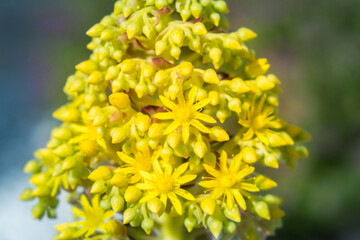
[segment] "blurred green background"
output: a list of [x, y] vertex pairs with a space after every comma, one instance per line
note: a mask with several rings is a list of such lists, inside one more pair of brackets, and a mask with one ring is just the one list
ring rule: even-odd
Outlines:
[[[278, 0], [228, 0], [230, 11], [229, 19], [231, 28], [247, 27], [258, 33], [258, 38], [249, 45], [256, 50], [258, 57], [267, 57], [272, 66], [270, 71], [276, 74], [282, 82], [283, 92], [280, 97], [280, 115], [291, 123], [302, 126], [312, 134], [313, 138], [308, 144], [311, 158], [301, 161], [294, 171], [284, 166], [271, 173], [280, 185], [275, 191], [285, 199], [283, 207], [287, 214], [284, 219], [283, 226], [272, 239], [334, 239], [355, 240], [360, 239], [360, 126], [360, 17], [360, 0], [304, 0], [300, 1]], [[66, 0], [60, 1], [38, 0], [13, 0], [0, 2], [1, 35], [0, 42], [0, 194], [0, 239], [8, 240], [31, 239], [50, 239], [54, 232], [52, 227], [56, 222], [48, 220], [37, 222], [31, 219], [30, 205], [16, 201], [22, 189], [28, 186], [27, 177], [22, 172], [22, 167], [36, 148], [44, 146], [49, 136], [51, 128], [59, 123], [51, 119], [51, 112], [67, 100], [61, 89], [77, 63], [87, 58], [89, 54], [85, 47], [89, 39], [85, 34], [86, 30], [112, 10], [114, 0]], [[58, 222], [70, 219], [69, 209], [61, 203]]]

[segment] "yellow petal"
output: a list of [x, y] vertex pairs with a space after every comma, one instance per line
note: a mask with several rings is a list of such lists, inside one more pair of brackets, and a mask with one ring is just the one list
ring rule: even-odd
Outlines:
[[183, 176], [179, 178], [178, 178], [177, 182], [181, 185], [182, 185], [189, 182], [194, 181], [192, 180], [196, 179], [197, 175], [187, 175]]
[[229, 171], [228, 170], [227, 163], [228, 158], [227, 157], [227, 153], [224, 151], [222, 151], [220, 158], [220, 169], [225, 172]]
[[246, 167], [240, 171], [236, 174], [236, 180], [239, 181], [245, 177], [253, 172], [255, 168], [253, 167]]
[[190, 106], [191, 105], [194, 103], [197, 95], [198, 89], [195, 85], [194, 87], [192, 87], [189, 93], [188, 98], [186, 103]]
[[168, 193], [168, 196], [177, 213], [180, 215], [182, 215], [182, 207], [181, 203], [174, 193], [170, 193], [169, 195]]
[[206, 114], [197, 112], [195, 115], [195, 118], [208, 123], [216, 123], [217, 121], [212, 117]]
[[221, 177], [221, 172], [220, 172], [217, 170], [206, 164], [203, 164], [204, 167], [207, 172], [211, 175], [217, 178]]
[[159, 96], [160, 101], [164, 104], [165, 107], [171, 110], [173, 110], [178, 106], [173, 102], [168, 99], [168, 98], [161, 96]]
[[189, 127], [189, 123], [184, 123], [186, 122], [182, 123], [182, 134], [183, 142], [186, 143], [187, 143], [188, 139], [189, 139], [190, 131]]
[[249, 183], [241, 183], [241, 189], [252, 192], [256, 192], [260, 190], [259, 189], [256, 185]]
[[158, 119], [163, 120], [173, 119], [174, 117], [173, 113], [171, 112], [159, 112], [155, 114], [152, 116]]
[[204, 99], [200, 101], [194, 105], [193, 104], [193, 109], [196, 110], [198, 110], [202, 108], [210, 103], [212, 99], [210, 98], [206, 98], [208, 99]]
[[205, 181], [202, 181], [198, 183], [199, 185], [205, 188], [207, 188], [211, 189], [217, 187], [215, 186], [219, 186], [218, 185], [216, 180], [209, 180]]
[[190, 193], [189, 192], [184, 190], [184, 189], [179, 188], [175, 190], [174, 193], [186, 199], [191, 201], [195, 201], [196, 200], [194, 196]]
[[142, 203], [147, 202], [152, 199], [158, 196], [159, 194], [158, 192], [152, 191], [150, 193], [149, 191], [147, 195], [146, 195], [142, 198], [141, 198], [139, 202]]
[[80, 202], [85, 212], [87, 212], [91, 210], [92, 208], [86, 196], [83, 194], [81, 197]]
[[188, 161], [187, 163], [184, 163], [180, 165], [180, 166], [176, 168], [173, 174], [173, 177], [176, 178], [180, 177], [187, 169], [189, 165]]
[[243, 210], [246, 210], [246, 203], [242, 195], [238, 190], [234, 189], [233, 188], [232, 192], [236, 200], [236, 201]]
[[170, 124], [169, 124], [167, 128], [165, 129], [164, 134], [166, 135], [174, 131], [180, 126], [180, 122], [178, 121], [174, 121]]
[[202, 132], [206, 133], [210, 133], [210, 130], [204, 125], [199, 121], [195, 119], [194, 119], [189, 123], [193, 126]]
[[130, 165], [135, 165], [136, 163], [135, 159], [131, 157], [130, 157], [122, 152], [117, 152], [117, 154], [122, 161]]

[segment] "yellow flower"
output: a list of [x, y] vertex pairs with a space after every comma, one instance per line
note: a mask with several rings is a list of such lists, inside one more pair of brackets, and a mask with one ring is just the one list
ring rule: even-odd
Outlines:
[[210, 130], [199, 121], [202, 121], [208, 123], [216, 123], [216, 120], [210, 116], [200, 112], [202, 108], [210, 103], [211, 98], [207, 98], [195, 103], [196, 98], [198, 90], [198, 87], [192, 87], [189, 93], [186, 102], [182, 93], [178, 95], [178, 104], [176, 104], [166, 97], [160, 96], [160, 100], [169, 111], [156, 113], [153, 117], [162, 120], [168, 120], [172, 119], [174, 121], [168, 125], [164, 132], [165, 136], [166, 135], [174, 131], [181, 125], [182, 131], [182, 137], [185, 144], [188, 141], [190, 133], [190, 126], [194, 127], [202, 132], [206, 133], [210, 133]]
[[252, 103], [247, 112], [242, 113], [238, 122], [239, 124], [248, 129], [243, 136], [244, 140], [250, 140], [256, 135], [258, 139], [262, 142], [267, 145], [269, 144], [269, 138], [271, 135], [278, 134], [270, 128], [280, 128], [281, 124], [279, 120], [276, 116], [274, 107], [270, 106], [264, 107], [264, 103], [266, 99], [266, 95], [263, 95], [256, 107], [255, 102], [255, 96]]
[[229, 168], [227, 161], [227, 153], [223, 151], [220, 157], [219, 170], [216, 169], [206, 164], [203, 164], [205, 170], [213, 177], [209, 177], [204, 181], [199, 182], [199, 185], [212, 191], [210, 197], [214, 199], [220, 199], [223, 195], [223, 199], [227, 198], [226, 199], [227, 206], [230, 210], [233, 206], [234, 202], [234, 198], [241, 208], [245, 210], [246, 208], [246, 204], [243, 195], [247, 193], [245, 191], [255, 192], [260, 190], [256, 185], [250, 183], [251, 179], [243, 179], [247, 176], [253, 172], [255, 168], [243, 163], [242, 163], [239, 157], [235, 157], [231, 162]]
[[114, 212], [111, 210], [104, 212], [104, 210], [100, 207], [99, 202], [99, 195], [94, 196], [91, 201], [92, 207], [90, 204], [86, 196], [82, 195], [80, 200], [83, 210], [81, 210], [75, 207], [71, 208], [76, 216], [83, 218], [83, 221], [76, 222], [72, 223], [67, 223], [58, 225], [55, 227], [58, 231], [62, 231], [70, 227], [70, 228], [77, 227], [77, 231], [72, 234], [72, 237], [76, 238], [81, 236], [85, 234], [85, 237], [88, 237], [97, 231], [95, 230], [100, 229], [105, 230], [105, 225], [104, 221], [108, 219], [114, 215]]
[[178, 196], [182, 197], [188, 200], [193, 201], [195, 200], [194, 196], [190, 193], [181, 188], [181, 186], [194, 180], [198, 176], [189, 174], [183, 175], [186, 170], [187, 170], [189, 163], [185, 163], [181, 165], [173, 171], [171, 164], [166, 164], [165, 169], [162, 168], [158, 160], [155, 160], [153, 166], [154, 170], [151, 174], [147, 172], [141, 171], [141, 174], [146, 182], [137, 184], [137, 187], [148, 192], [141, 200], [140, 198], [140, 203], [146, 202], [160, 195], [160, 200], [166, 208], [167, 200], [168, 198], [174, 207], [178, 214], [182, 215], [182, 206]]
[[122, 152], [117, 152], [117, 153], [119, 157], [125, 164], [120, 170], [125, 173], [132, 174], [132, 178], [131, 176], [128, 183], [134, 183], [132, 184], [139, 182], [142, 178], [141, 174], [139, 173], [142, 171], [147, 172], [151, 172], [153, 163], [155, 158], [159, 157], [159, 152], [157, 151], [151, 153], [149, 149], [145, 147], [144, 151], [140, 151], [135, 148], [137, 147], [133, 147], [132, 149], [133, 155], [134, 153], [134, 158], [129, 156]]

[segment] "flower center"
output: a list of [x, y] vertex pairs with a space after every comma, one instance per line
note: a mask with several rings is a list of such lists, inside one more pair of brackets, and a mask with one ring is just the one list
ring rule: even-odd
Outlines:
[[181, 107], [177, 109], [176, 108], [175, 115], [176, 119], [181, 121], [182, 122], [189, 122], [191, 119], [193, 114], [192, 110], [188, 107]]
[[222, 176], [220, 179], [220, 185], [226, 188], [232, 187], [235, 183], [235, 177], [234, 179], [233, 175], [224, 175], [226, 176]]
[[265, 125], [266, 124], [265, 117], [261, 115], [258, 115], [260, 116], [256, 116], [255, 119], [254, 117], [251, 123], [252, 128], [258, 130], [258, 129], [262, 129]]
[[157, 180], [157, 187], [159, 191], [159, 192], [163, 193], [167, 193], [172, 191], [174, 187], [174, 182], [171, 176], [169, 175], [161, 175], [163, 176], [159, 176]]

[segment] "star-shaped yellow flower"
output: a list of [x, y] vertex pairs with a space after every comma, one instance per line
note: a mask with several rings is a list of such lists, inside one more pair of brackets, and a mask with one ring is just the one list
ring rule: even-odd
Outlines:
[[173, 171], [171, 164], [166, 164], [165, 169], [162, 168], [158, 160], [155, 160], [153, 166], [154, 172], [150, 174], [150, 173], [142, 171], [141, 174], [146, 182], [137, 184], [137, 187], [148, 192], [141, 200], [140, 198], [140, 203], [146, 202], [154, 198], [159, 196], [161, 201], [166, 208], [167, 199], [169, 199], [178, 214], [182, 215], [182, 207], [181, 203], [178, 198], [179, 196], [191, 201], [195, 201], [195, 197], [190, 193], [181, 188], [181, 186], [194, 180], [198, 175], [183, 174], [187, 170], [189, 163], [185, 163], [181, 165]]
[[274, 113], [276, 112], [273, 106], [268, 106], [264, 108], [264, 103], [266, 99], [266, 95], [263, 95], [256, 107], [255, 102], [255, 96], [253, 102], [247, 112], [241, 113], [238, 123], [244, 127], [248, 129], [243, 136], [244, 140], [250, 140], [256, 135], [260, 141], [267, 145], [269, 144], [269, 137], [277, 132], [270, 129], [272, 128], [277, 129], [281, 127], [281, 123]]
[[234, 202], [234, 198], [241, 208], [245, 210], [246, 208], [246, 204], [243, 195], [244, 191], [248, 191], [253, 192], [259, 191], [259, 188], [255, 185], [251, 183], [251, 179], [243, 179], [247, 176], [253, 172], [255, 168], [241, 162], [240, 158], [236, 158], [232, 159], [229, 168], [227, 161], [227, 153], [223, 151], [220, 157], [220, 161], [219, 165], [220, 169], [218, 170], [206, 164], [203, 164], [205, 169], [212, 177], [208, 177], [207, 180], [199, 182], [199, 185], [210, 190], [211, 192], [211, 198], [216, 199], [223, 197], [223, 199], [227, 198], [226, 199], [227, 206], [230, 210], [233, 206]]
[[198, 87], [192, 87], [189, 93], [186, 102], [182, 93], [178, 95], [178, 104], [176, 104], [166, 97], [160, 96], [159, 97], [161, 101], [168, 110], [168, 112], [160, 112], [155, 114], [154, 117], [161, 120], [168, 120], [172, 119], [174, 121], [168, 125], [164, 132], [165, 135], [170, 133], [174, 131], [181, 126], [182, 132], [182, 137], [185, 144], [188, 141], [190, 133], [190, 126], [194, 127], [202, 132], [206, 133], [210, 133], [210, 130], [199, 121], [202, 121], [208, 123], [216, 123], [216, 120], [210, 116], [200, 112], [202, 108], [210, 103], [211, 99], [209, 98], [204, 99], [195, 103], [198, 90]]
[[60, 232], [68, 228], [77, 228], [77, 231], [72, 234], [73, 237], [76, 238], [81, 236], [85, 234], [85, 237], [88, 237], [97, 231], [95, 230], [100, 229], [105, 230], [105, 220], [111, 218], [114, 214], [113, 210], [105, 211], [100, 207], [99, 202], [99, 195], [94, 196], [91, 201], [92, 207], [90, 204], [86, 196], [82, 195], [80, 200], [83, 210], [81, 210], [75, 207], [71, 208], [76, 216], [83, 218], [83, 220], [78, 222], [60, 224], [55, 227]]
[[152, 170], [152, 166], [154, 159], [158, 157], [158, 151], [155, 151], [151, 154], [149, 149], [145, 149], [144, 151], [140, 151], [135, 148], [137, 147], [132, 147], [132, 151], [135, 157], [134, 158], [129, 156], [122, 152], [117, 152], [119, 158], [126, 164], [121, 168], [121, 172], [133, 174], [131, 178], [130, 176], [129, 183], [135, 183], [139, 182], [142, 178], [140, 171], [149, 172]]

